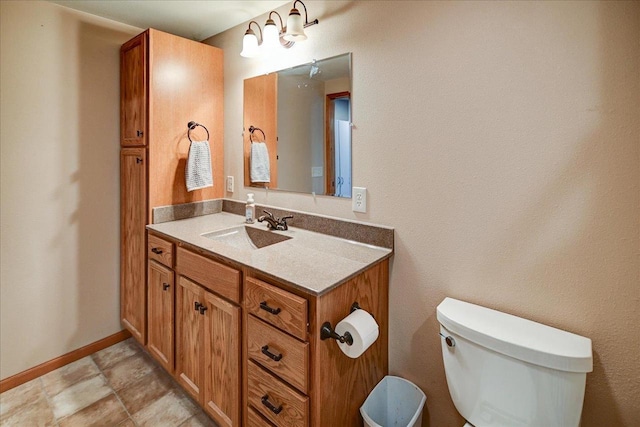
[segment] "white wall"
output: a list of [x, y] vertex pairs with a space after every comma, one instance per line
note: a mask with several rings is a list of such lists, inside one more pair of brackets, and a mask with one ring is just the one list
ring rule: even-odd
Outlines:
[[44, 2], [1, 1], [0, 6], [1, 76], [1, 170], [0, 377], [3, 379], [119, 331], [119, 66], [119, 46], [141, 30]]
[[[257, 202], [388, 225], [396, 228], [396, 250], [391, 269], [390, 298], [390, 373], [402, 375], [418, 384], [428, 395], [425, 426], [462, 425], [449, 397], [442, 365], [435, 307], [446, 295], [498, 309], [590, 337], [594, 347], [594, 372], [588, 375], [583, 426], [632, 425], [640, 418], [640, 250], [640, 45], [640, 2], [489, 2], [313, 1], [306, 3], [311, 19], [319, 18], [320, 24], [306, 29], [309, 39], [267, 61], [239, 57], [245, 24], [224, 32], [207, 42], [225, 49], [225, 173], [242, 182], [242, 81], [246, 77], [353, 51], [353, 185], [368, 187], [368, 214], [353, 214], [350, 200], [251, 189]], [[243, 201], [248, 190], [240, 188], [228, 196]], [[288, 6], [277, 10], [286, 15]], [[265, 14], [256, 20], [264, 24]]]

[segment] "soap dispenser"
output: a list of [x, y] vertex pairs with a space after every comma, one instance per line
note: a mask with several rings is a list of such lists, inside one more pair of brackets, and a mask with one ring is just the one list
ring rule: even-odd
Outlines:
[[245, 214], [246, 223], [254, 223], [255, 219], [255, 203], [253, 198], [254, 194], [252, 193], [247, 193], [247, 198]]

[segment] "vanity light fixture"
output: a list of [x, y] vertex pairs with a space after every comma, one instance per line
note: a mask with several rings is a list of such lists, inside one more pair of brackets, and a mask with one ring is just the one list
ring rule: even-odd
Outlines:
[[[319, 23], [318, 19], [309, 22], [306, 7], [301, 0], [295, 0], [287, 21], [287, 26], [284, 26], [283, 20], [279, 13], [275, 11], [271, 11], [265, 24], [263, 33], [259, 24], [255, 21], [250, 21], [247, 29], [243, 38], [243, 48], [240, 55], [244, 57], [255, 57], [265, 54], [272, 53], [280, 47], [289, 48], [293, 46], [296, 41], [302, 41], [308, 39], [303, 29]], [[305, 14], [304, 24], [299, 11], [296, 7], [297, 3], [302, 4]], [[251, 24], [256, 24], [260, 32], [260, 41], [251, 27]], [[280, 28], [277, 27], [276, 23], [272, 18], [273, 13], [277, 15], [280, 22]]]
[[259, 25], [256, 21], [250, 21], [248, 28], [243, 38], [243, 48], [240, 55], [244, 57], [256, 57], [260, 55], [260, 51], [259, 47], [261, 43], [258, 39], [255, 33], [251, 28], [251, 23], [256, 24], [260, 33], [260, 39], [263, 40], [263, 36], [262, 31]]
[[[293, 7], [290, 12], [287, 21], [286, 31], [284, 37], [285, 40], [293, 42], [306, 40], [307, 37], [303, 29], [319, 23], [318, 18], [310, 22], [308, 20], [307, 8], [301, 0], [297, 0], [293, 2]], [[298, 3], [302, 4], [305, 14], [305, 20], [303, 24], [302, 19], [299, 11], [296, 7], [297, 2]]]

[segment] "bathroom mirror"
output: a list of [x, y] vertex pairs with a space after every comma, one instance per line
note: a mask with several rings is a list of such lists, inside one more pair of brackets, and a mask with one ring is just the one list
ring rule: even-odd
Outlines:
[[[244, 186], [255, 187], [351, 198], [351, 53], [348, 53], [244, 80]], [[265, 159], [268, 159], [269, 173], [265, 173]]]

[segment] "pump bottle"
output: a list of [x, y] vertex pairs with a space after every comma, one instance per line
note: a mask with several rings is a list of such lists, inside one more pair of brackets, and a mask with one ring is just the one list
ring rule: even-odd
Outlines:
[[254, 223], [255, 219], [255, 203], [253, 198], [254, 194], [252, 193], [248, 193], [247, 196], [246, 208], [245, 213], [245, 217], [246, 223]]

